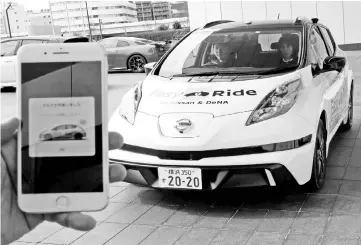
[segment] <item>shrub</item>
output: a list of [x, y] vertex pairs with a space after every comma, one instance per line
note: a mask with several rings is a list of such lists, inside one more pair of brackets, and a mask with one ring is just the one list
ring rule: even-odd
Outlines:
[[176, 20], [173, 24], [173, 29], [182, 29], [181, 23], [177, 21]]
[[164, 24], [161, 24], [158, 28], [159, 30], [164, 31], [169, 29], [169, 26]]

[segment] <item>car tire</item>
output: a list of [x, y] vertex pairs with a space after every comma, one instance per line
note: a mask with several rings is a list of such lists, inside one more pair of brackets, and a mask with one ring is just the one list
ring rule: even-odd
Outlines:
[[352, 83], [350, 94], [348, 110], [348, 114], [347, 121], [346, 123], [342, 123], [339, 129], [342, 131], [346, 131], [351, 129], [353, 124], [353, 109], [354, 101], [353, 103], [354, 93], [353, 95], [354, 91], [353, 85]]
[[83, 138], [82, 134], [78, 133], [77, 132], [74, 136], [74, 139], [77, 140], [81, 140]]
[[145, 57], [137, 54], [138, 55], [133, 55], [128, 58], [127, 64], [128, 70], [129, 68], [132, 72], [139, 73], [144, 73], [145, 71], [144, 65], [147, 64], [147, 61]]
[[312, 170], [311, 177], [310, 181], [307, 184], [307, 190], [311, 192], [319, 190], [322, 188], [325, 182], [327, 162], [326, 151], [326, 131], [324, 121], [320, 120], [316, 136], [315, 147], [313, 158]]

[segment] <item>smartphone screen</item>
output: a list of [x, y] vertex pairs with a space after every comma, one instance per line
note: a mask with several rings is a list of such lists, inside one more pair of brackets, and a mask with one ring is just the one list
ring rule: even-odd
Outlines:
[[21, 113], [22, 127], [21, 144], [22, 190], [23, 194], [46, 194], [88, 192], [103, 192], [103, 172], [102, 165], [103, 157], [102, 134], [102, 74], [100, 61], [89, 61], [85, 62], [21, 63]]

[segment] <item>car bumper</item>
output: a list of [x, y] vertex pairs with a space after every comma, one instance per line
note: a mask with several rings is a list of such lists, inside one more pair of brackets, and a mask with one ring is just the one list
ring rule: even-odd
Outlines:
[[130, 124], [120, 116], [117, 110], [112, 117], [109, 124], [109, 131], [119, 132], [124, 138], [125, 143], [121, 149], [109, 151], [110, 162], [123, 164], [129, 171], [125, 182], [151, 186], [159, 189], [158, 167], [189, 168], [200, 168], [202, 173], [203, 190], [208, 190], [246, 186], [279, 185], [285, 180], [290, 180], [300, 185], [307, 183], [310, 179], [313, 161], [315, 133], [316, 129], [304, 119], [296, 115], [290, 115], [290, 119], [286, 117], [272, 119], [251, 127], [241, 127], [236, 131], [232, 125], [248, 120], [249, 113], [243, 113], [227, 116], [226, 120], [219, 118], [214, 119], [211, 124], [210, 131], [205, 130], [200, 137], [192, 138], [178, 138], [164, 137], [159, 130], [149, 130], [153, 128], [158, 129], [158, 117], [147, 115], [143, 113], [138, 113], [134, 125]]

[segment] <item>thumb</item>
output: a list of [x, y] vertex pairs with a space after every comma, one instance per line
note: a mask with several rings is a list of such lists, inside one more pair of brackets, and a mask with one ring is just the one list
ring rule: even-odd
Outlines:
[[17, 129], [19, 125], [19, 120], [16, 118], [11, 118], [1, 123], [1, 143], [3, 143], [10, 139], [13, 135]]

